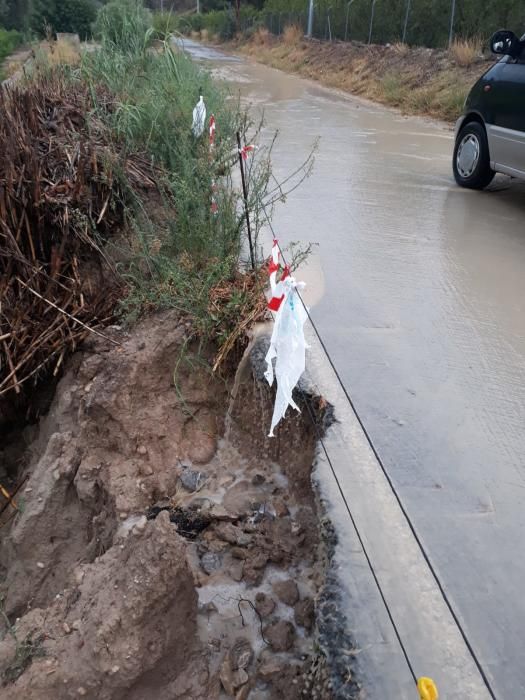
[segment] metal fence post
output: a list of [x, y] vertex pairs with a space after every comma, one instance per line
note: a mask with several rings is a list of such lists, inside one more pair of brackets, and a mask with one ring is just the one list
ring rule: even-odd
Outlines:
[[315, 0], [309, 0], [308, 25], [307, 23], [307, 36], [311, 38], [312, 37], [313, 23], [314, 1]]
[[408, 28], [409, 15], [411, 7], [411, 0], [407, 0], [407, 3], [406, 12], [403, 31], [402, 42], [403, 44], [406, 43], [407, 28]]
[[347, 4], [346, 14], [345, 27], [344, 41], [347, 41], [348, 33], [349, 18], [349, 14], [350, 8], [354, 0], [350, 0]]
[[455, 9], [456, 7], [456, 0], [452, 0], [451, 15], [450, 21], [449, 42], [449, 48], [451, 45], [453, 40], [454, 32]]
[[372, 0], [370, 23], [369, 31], [368, 44], [371, 44], [372, 35], [373, 27], [373, 23], [374, 17], [375, 7], [377, 0]]
[[330, 19], [330, 9], [328, 9], [327, 12], [327, 22], [328, 38], [331, 43], [332, 40], [331, 26]]

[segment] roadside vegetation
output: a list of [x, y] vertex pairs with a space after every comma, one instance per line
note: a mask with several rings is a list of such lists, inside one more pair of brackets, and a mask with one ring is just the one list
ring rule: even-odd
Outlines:
[[[317, 81], [329, 87], [337, 88], [362, 97], [397, 108], [407, 114], [423, 115], [452, 122], [461, 114], [465, 99], [473, 83], [491, 64], [491, 58], [482, 56], [479, 41], [455, 41], [450, 49], [432, 49], [412, 47], [399, 42], [391, 45], [361, 44], [354, 42], [320, 42], [306, 39], [300, 26], [289, 24], [278, 38], [264, 26], [248, 36], [239, 35], [233, 40], [225, 43], [228, 49], [240, 52], [261, 63]], [[209, 34], [206, 29], [199, 34], [194, 32], [190, 35], [207, 42]]]
[[5, 59], [17, 49], [22, 42], [22, 37], [20, 33], [15, 30], [6, 30], [0, 27], [0, 80], [4, 79], [3, 78], [2, 65]]
[[[96, 24], [101, 48], [81, 53], [59, 42], [43, 43], [22, 81], [0, 101], [0, 136], [3, 152], [13, 154], [0, 164], [0, 182], [7, 185], [2, 215], [4, 255], [0, 255], [0, 272], [7, 283], [0, 289], [3, 314], [0, 329], [4, 342], [0, 349], [0, 400], [5, 393], [30, 394], [35, 382], [57, 373], [67, 356], [89, 332], [85, 329], [119, 316], [130, 324], [151, 310], [172, 308], [188, 323], [188, 338], [216, 348], [215, 368], [243, 341], [249, 325], [265, 316], [265, 274], [247, 267], [246, 222], [238, 175], [239, 162], [236, 134], [253, 144], [258, 131], [236, 101], [169, 41], [153, 45], [154, 31], [142, 4], [131, 0], [114, 0], [100, 11]], [[261, 148], [248, 170], [249, 201], [256, 255], [258, 234], [263, 221], [262, 204], [271, 216], [272, 201], [285, 195], [271, 178], [270, 150]], [[201, 137], [192, 134], [192, 109], [203, 94], [209, 114], [216, 116], [217, 130], [215, 149], [210, 153], [207, 125]], [[40, 194], [22, 176], [29, 166], [41, 184]], [[45, 241], [42, 237], [40, 198], [47, 200]], [[217, 214], [211, 211], [212, 179], [216, 182]], [[21, 332], [30, 317], [34, 338]], [[15, 270], [12, 264], [11, 245], [19, 248]], [[48, 330], [52, 313], [56, 316], [55, 336]], [[17, 243], [16, 232], [22, 224], [27, 235]], [[39, 126], [24, 107], [30, 101]], [[32, 143], [31, 148], [19, 148], [22, 143]]]

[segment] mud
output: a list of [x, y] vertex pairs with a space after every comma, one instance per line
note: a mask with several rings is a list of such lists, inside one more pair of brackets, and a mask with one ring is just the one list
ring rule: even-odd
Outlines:
[[[333, 679], [317, 644], [327, 628], [316, 624], [328, 594], [326, 572], [330, 556], [310, 478], [318, 432], [331, 417], [322, 399], [303, 394], [309, 408], [290, 418], [274, 440], [267, 439], [272, 393], [260, 380], [264, 342], [258, 342], [242, 366], [242, 381], [213, 377], [191, 353], [180, 354], [188, 329], [169, 313], [146, 320], [129, 334], [116, 326], [109, 331], [117, 347], [100, 338], [72, 359], [47, 413], [37, 426], [11, 425], [11, 440], [5, 439], [0, 453], [1, 479], [26, 480], [17, 498], [19, 513], [3, 527], [0, 552], [3, 629], [0, 635], [0, 699], [59, 700], [80, 697], [114, 700], [249, 698], [253, 700], [311, 697], [332, 698]], [[317, 418], [313, 428], [308, 411]]]

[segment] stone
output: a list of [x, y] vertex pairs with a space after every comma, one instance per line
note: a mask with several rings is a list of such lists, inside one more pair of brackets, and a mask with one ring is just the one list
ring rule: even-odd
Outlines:
[[294, 617], [296, 624], [308, 630], [311, 630], [313, 626], [315, 617], [315, 610], [314, 601], [309, 597], [297, 602], [294, 607]]
[[265, 476], [259, 473], [256, 473], [252, 479], [252, 484], [255, 486], [259, 486], [263, 484], [266, 480]]
[[234, 581], [238, 582], [242, 581], [243, 575], [244, 564], [242, 560], [236, 560], [229, 566], [229, 573], [231, 577]]
[[62, 626], [65, 634], [69, 634], [71, 633], [71, 629], [67, 622], [64, 622]]
[[229, 652], [229, 657], [232, 670], [245, 669], [249, 667], [254, 657], [254, 653], [249, 641], [243, 638], [237, 638], [235, 641]]
[[240, 688], [235, 696], [235, 700], [248, 700], [249, 697], [252, 689], [252, 685], [251, 683], [247, 683]]
[[231, 666], [231, 661], [229, 655], [226, 655], [221, 666], [219, 675], [221, 683], [224, 689], [231, 697], [235, 697], [236, 690], [248, 682], [249, 678], [248, 675], [244, 669], [233, 670]]
[[242, 686], [248, 682], [249, 678], [247, 672], [243, 669], [238, 669], [232, 673], [233, 686], [236, 689]]
[[144, 531], [147, 526], [147, 519], [145, 515], [142, 515], [136, 523], [133, 528], [134, 533], [141, 533]]
[[219, 553], [207, 552], [201, 557], [200, 562], [201, 566], [205, 573], [209, 575], [221, 568], [222, 564], [222, 558]]
[[274, 600], [263, 592], [258, 592], [255, 597], [255, 607], [257, 612], [262, 619], [269, 617], [273, 612], [275, 610], [276, 604]]
[[299, 601], [299, 593], [296, 582], [291, 579], [287, 579], [287, 580], [275, 582], [272, 587], [274, 592], [282, 603], [291, 607], [292, 607]]
[[193, 470], [185, 466], [180, 476], [180, 480], [182, 484], [185, 489], [191, 492], [196, 492], [202, 488], [206, 480], [205, 474], [200, 471]]
[[285, 502], [282, 498], [276, 498], [273, 502], [273, 506], [275, 510], [276, 516], [279, 518], [285, 517], [289, 514], [289, 510]]
[[249, 554], [246, 549], [244, 549], [240, 547], [232, 547], [230, 551], [231, 554], [233, 558], [238, 559], [244, 560], [248, 558]]
[[215, 520], [222, 521], [232, 521], [236, 519], [236, 516], [227, 511], [223, 506], [218, 504], [214, 504], [211, 509], [210, 514], [211, 518]]
[[247, 546], [253, 541], [251, 535], [244, 533], [240, 528], [235, 526], [231, 523], [221, 522], [215, 529], [216, 536], [232, 545]]
[[78, 568], [74, 570], [74, 577], [76, 585], [80, 585], [83, 581], [85, 574], [85, 573], [82, 569]]
[[271, 624], [264, 629], [264, 637], [270, 645], [273, 651], [278, 652], [284, 652], [290, 650], [294, 644], [295, 636], [295, 629], [291, 622], [280, 620]]
[[271, 658], [263, 661], [259, 667], [257, 674], [260, 679], [264, 682], [270, 682], [274, 678], [281, 676], [286, 669], [286, 665], [278, 659]]

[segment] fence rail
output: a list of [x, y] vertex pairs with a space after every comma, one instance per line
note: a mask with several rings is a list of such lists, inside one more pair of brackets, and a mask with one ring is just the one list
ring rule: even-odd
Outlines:
[[[372, 43], [392, 43], [399, 42], [430, 47], [446, 47], [457, 37], [474, 38], [481, 43], [494, 31], [505, 26], [520, 34], [525, 29], [525, 3], [515, 1], [515, 10], [509, 10], [509, 0], [494, 4], [494, 0], [444, 0], [440, 2], [425, 0], [333, 0], [334, 4], [328, 4], [326, 0], [318, 0], [313, 6], [313, 15], [311, 19], [311, 36], [322, 40], [357, 41]], [[304, 0], [304, 9], [280, 11], [268, 9], [242, 18], [239, 28], [244, 32], [262, 24], [274, 35], [281, 35], [289, 24], [298, 25], [308, 35], [308, 0]], [[484, 13], [480, 12], [479, 4], [484, 4]], [[489, 13], [485, 5], [493, 5]]]

